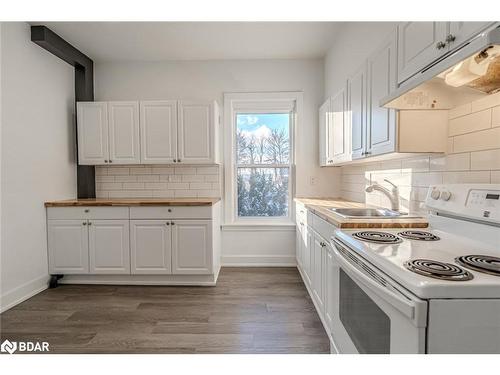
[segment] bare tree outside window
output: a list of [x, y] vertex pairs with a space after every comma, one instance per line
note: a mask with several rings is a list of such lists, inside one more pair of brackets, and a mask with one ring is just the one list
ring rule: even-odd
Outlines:
[[290, 113], [253, 114], [249, 113], [242, 114], [238, 113], [236, 117], [237, 130], [236, 135], [237, 185], [237, 204], [239, 217], [281, 217], [288, 216], [289, 203], [290, 151]]

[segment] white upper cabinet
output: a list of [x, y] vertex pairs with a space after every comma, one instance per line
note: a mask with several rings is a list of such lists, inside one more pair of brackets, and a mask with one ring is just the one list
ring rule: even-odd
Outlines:
[[139, 125], [139, 107], [138, 102], [108, 102], [109, 124], [109, 162], [117, 164], [140, 164], [140, 158]]
[[392, 33], [386, 40], [368, 59], [368, 71], [367, 76], [368, 80], [367, 89], [368, 104], [367, 117], [367, 144], [366, 155], [376, 155], [391, 152], [396, 150], [396, 111], [393, 109], [388, 109], [380, 106], [379, 101], [396, 88], [396, 69], [397, 65], [396, 48], [396, 33]]
[[213, 273], [212, 244], [212, 224], [211, 220], [174, 220], [172, 227], [172, 274], [209, 274]]
[[330, 146], [333, 150], [333, 164], [348, 161], [350, 158], [350, 146], [349, 125], [347, 120], [346, 122], [346, 90], [343, 89], [331, 98], [331, 120], [329, 128]]
[[77, 103], [78, 115], [78, 134], [79, 164], [89, 165], [128, 164], [166, 164], [175, 163], [198, 164], [214, 164], [219, 162], [218, 143], [218, 135], [219, 115], [217, 103], [213, 101], [193, 101], [159, 100], [158, 101], [108, 102], [81, 102]]
[[365, 64], [358, 71], [349, 78], [348, 83], [348, 102], [347, 107], [348, 119], [351, 131], [351, 153], [352, 159], [357, 159], [364, 157], [366, 149], [366, 117], [367, 113], [366, 100], [366, 82], [367, 84], [366, 73], [367, 69]]
[[177, 161], [177, 101], [166, 100], [168, 101], [144, 101], [140, 103], [140, 116], [141, 160], [142, 164], [151, 164], [172, 163]]
[[331, 100], [332, 99], [328, 98], [319, 109], [319, 160], [320, 166], [327, 166], [333, 164], [333, 156], [331, 152], [330, 142], [329, 131], [331, 112]]
[[84, 165], [90, 165], [105, 164], [109, 158], [108, 131], [108, 114], [106, 102], [79, 102], [77, 105], [77, 121], [78, 143], [78, 154], [79, 164]]
[[461, 22], [458, 21], [454, 22], [449, 22], [449, 32], [447, 36], [446, 40], [450, 47], [452, 49], [458, 46], [473, 36], [479, 33], [485, 29], [493, 23], [491, 22]]
[[216, 132], [215, 122], [219, 119], [215, 119], [214, 112], [215, 106], [214, 102], [193, 101], [179, 101], [178, 114], [178, 162], [196, 164], [215, 163], [215, 130]]
[[89, 238], [89, 250], [90, 268], [89, 272], [92, 274], [130, 274], [130, 257], [129, 234], [129, 220], [92, 220], [88, 222]]
[[447, 29], [447, 22], [403, 22], [398, 27], [398, 46], [399, 50], [398, 55], [398, 84], [407, 79], [440, 56], [447, 52], [448, 48], [446, 43]]

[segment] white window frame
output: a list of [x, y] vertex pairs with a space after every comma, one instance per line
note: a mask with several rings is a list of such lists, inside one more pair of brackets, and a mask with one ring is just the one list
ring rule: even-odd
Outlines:
[[[296, 152], [295, 141], [295, 134], [301, 118], [303, 105], [303, 92], [266, 92], [264, 93], [224, 93], [224, 125], [225, 201], [225, 225], [246, 225], [288, 225], [293, 223], [293, 198], [295, 190], [295, 156]], [[239, 217], [237, 213], [237, 191], [236, 181], [237, 171], [236, 156], [237, 152], [236, 145], [236, 113], [285, 113], [291, 111], [290, 131], [289, 180], [288, 215], [284, 217]], [[271, 164], [259, 165], [248, 165], [248, 167], [255, 167], [272, 168], [277, 166]]]

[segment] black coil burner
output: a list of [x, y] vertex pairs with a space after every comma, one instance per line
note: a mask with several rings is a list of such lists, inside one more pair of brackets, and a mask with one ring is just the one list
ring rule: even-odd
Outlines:
[[436, 241], [441, 239], [437, 236], [429, 232], [414, 230], [406, 230], [408, 231], [399, 232], [398, 235], [403, 238], [412, 240], [429, 241]]
[[369, 231], [363, 231], [361, 232], [357, 232], [352, 235], [353, 237], [358, 239], [364, 241], [381, 244], [396, 244], [402, 242], [400, 238], [390, 233], [385, 232]]
[[500, 276], [500, 258], [491, 256], [483, 255], [466, 255], [455, 258], [455, 260], [458, 264], [462, 266], [470, 269], [476, 271], [493, 275]]
[[403, 264], [407, 269], [418, 274], [442, 280], [457, 281], [465, 281], [473, 279], [473, 275], [469, 272], [455, 265], [437, 261], [425, 259], [417, 259], [408, 261]]

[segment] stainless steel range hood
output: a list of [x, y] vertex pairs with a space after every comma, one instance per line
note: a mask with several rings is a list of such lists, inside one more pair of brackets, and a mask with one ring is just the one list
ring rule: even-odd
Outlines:
[[449, 109], [500, 91], [500, 27], [485, 31], [456, 49], [443, 56], [404, 82], [393, 92], [381, 100], [380, 105], [388, 108], [405, 109]]

